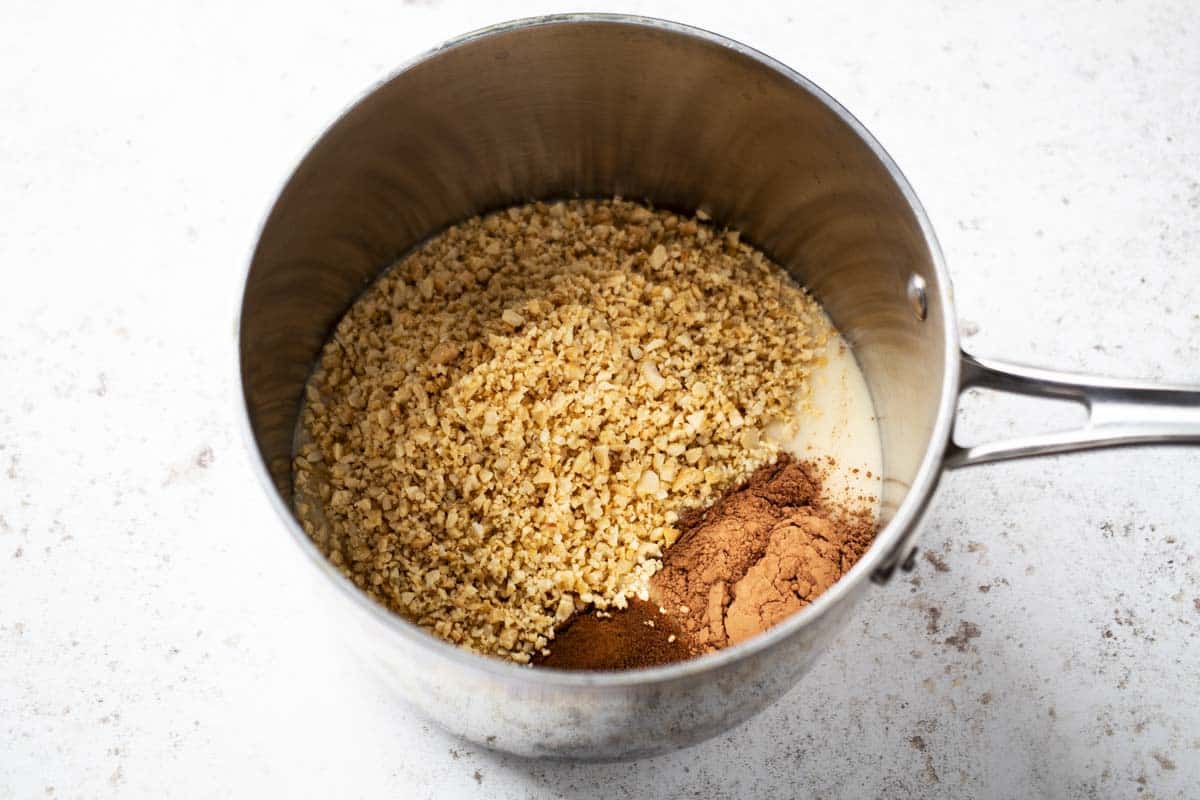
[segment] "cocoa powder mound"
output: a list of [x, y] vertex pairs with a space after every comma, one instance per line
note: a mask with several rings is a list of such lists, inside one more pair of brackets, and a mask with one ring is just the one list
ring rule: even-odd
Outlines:
[[[725, 495], [708, 509], [680, 515], [680, 539], [664, 553], [662, 569], [650, 580], [650, 601], [602, 620], [588, 614], [579, 615], [562, 628], [550, 644], [550, 655], [536, 660], [539, 665], [570, 669], [624, 669], [669, 663], [733, 645], [766, 630], [815, 600], [844, 574], [868, 548], [876, 532], [872, 512], [842, 504], [828, 508], [821, 494], [822, 465], [797, 461], [786, 455], [754, 472], [746, 483]], [[653, 628], [645, 624], [648, 617], [655, 623]]]

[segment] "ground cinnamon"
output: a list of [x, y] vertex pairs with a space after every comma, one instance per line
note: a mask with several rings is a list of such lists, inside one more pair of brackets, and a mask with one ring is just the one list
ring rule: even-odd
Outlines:
[[625, 610], [610, 613], [590, 611], [577, 615], [567, 623], [552, 643], [549, 654], [536, 662], [541, 666], [571, 669], [609, 670], [645, 668], [687, 659], [695, 654], [690, 648], [678, 625], [671, 616], [660, 613], [657, 606], [650, 602], [633, 599]]
[[856, 562], [874, 537], [875, 525], [870, 511], [827, 501], [820, 490], [824, 466], [784, 457], [757, 470], [746, 483], [705, 510], [680, 516], [681, 537], [664, 555], [662, 569], [651, 579], [649, 600], [604, 619], [588, 613], [576, 617], [559, 631], [539, 665], [569, 669], [625, 669], [668, 663], [735, 644], [765, 630], [813, 601]]

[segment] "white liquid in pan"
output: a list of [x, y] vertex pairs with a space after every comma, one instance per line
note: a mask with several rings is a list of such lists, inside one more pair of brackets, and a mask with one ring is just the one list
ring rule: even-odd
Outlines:
[[800, 460], [815, 461], [828, 466], [823, 483], [823, 492], [828, 502], [857, 509], [866, 507], [873, 510], [877, 520], [882, 486], [882, 455], [878, 424], [873, 404], [865, 379], [849, 346], [840, 335], [833, 335], [827, 345], [824, 364], [814, 369], [810, 375], [808, 396], [798, 401], [799, 426], [795, 435], [783, 444], [784, 449]]

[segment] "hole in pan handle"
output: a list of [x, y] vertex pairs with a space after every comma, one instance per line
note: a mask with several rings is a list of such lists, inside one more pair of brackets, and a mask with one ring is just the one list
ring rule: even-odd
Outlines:
[[[977, 357], [962, 351], [959, 393], [975, 387], [1022, 395], [1072, 400], [1081, 404], [1089, 411], [1087, 421], [1079, 428], [964, 447], [954, 441], [953, 432], [943, 458], [944, 468], [951, 469], [1010, 459], [1127, 445], [1150, 444], [1200, 444], [1200, 386], [1171, 385], [1076, 374]], [[897, 566], [909, 572], [915, 563], [916, 540], [920, 525], [915, 523], [871, 577], [877, 584], [888, 581]]]

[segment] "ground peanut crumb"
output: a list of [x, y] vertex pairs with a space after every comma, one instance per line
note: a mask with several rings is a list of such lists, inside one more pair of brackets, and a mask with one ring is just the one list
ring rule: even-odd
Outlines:
[[558, 624], [580, 610], [620, 608], [647, 596], [649, 580], [677, 535], [679, 512], [705, 507], [776, 456], [818, 352], [832, 332], [816, 304], [778, 268], [730, 231], [628, 202], [587, 200], [516, 207], [452, 227], [405, 257], [365, 293], [336, 327], [308, 386], [294, 462], [299, 516], [306, 531], [334, 565], [372, 598], [450, 642], [524, 663], [545, 650]]

